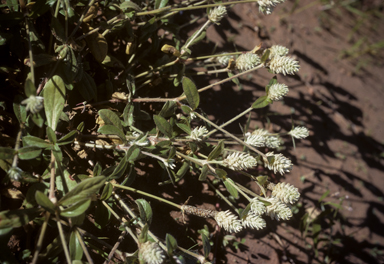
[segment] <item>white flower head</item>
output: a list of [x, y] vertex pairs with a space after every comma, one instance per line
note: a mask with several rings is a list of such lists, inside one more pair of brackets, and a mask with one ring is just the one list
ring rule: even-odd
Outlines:
[[309, 136], [309, 131], [306, 127], [300, 126], [302, 127], [296, 127], [289, 132], [287, 133], [289, 134], [293, 137], [297, 139], [301, 139], [305, 138]]
[[271, 203], [271, 205], [267, 206], [266, 209], [266, 214], [272, 218], [272, 219], [281, 220], [287, 220], [291, 218], [292, 216], [292, 212], [289, 206], [282, 202], [278, 199], [274, 197], [270, 197], [265, 200]]
[[140, 245], [140, 247], [139, 252], [145, 262], [145, 263], [152, 264], [161, 264], [165, 258], [165, 256], [164, 252], [157, 243], [149, 241], [148, 241]]
[[208, 17], [214, 23], [219, 23], [223, 17], [227, 14], [227, 11], [225, 7], [223, 6], [218, 6], [211, 10], [211, 11]]
[[288, 74], [293, 75], [298, 71], [300, 67], [298, 61], [297, 61], [290, 57], [284, 56], [277, 56], [272, 58], [269, 64], [269, 68], [274, 74], [278, 74], [281, 73], [284, 75]]
[[233, 153], [229, 155], [224, 159], [223, 164], [229, 168], [236, 171], [237, 170], [246, 170], [253, 167], [257, 165], [257, 163], [256, 159], [252, 156], [246, 153], [233, 152]]
[[284, 84], [275, 83], [270, 86], [268, 92], [268, 98], [272, 100], [273, 101], [278, 101], [282, 99], [287, 94], [289, 90], [287, 86]]
[[287, 172], [289, 172], [291, 171], [293, 166], [292, 162], [281, 154], [274, 154], [273, 152], [265, 153], [266, 157], [274, 156], [274, 161], [270, 164], [268, 161], [268, 159], [263, 157], [265, 167], [268, 167], [269, 170], [273, 170], [275, 174], [278, 172], [282, 175]]
[[266, 227], [266, 223], [264, 219], [259, 215], [253, 214], [255, 213], [250, 212], [242, 221], [242, 223], [243, 227], [247, 227], [258, 230]]
[[256, 197], [251, 200], [251, 206], [250, 210], [253, 214], [257, 215], [261, 215], [265, 213], [266, 212], [266, 208], [265, 204], [258, 199], [258, 197]]
[[282, 3], [286, 0], [257, 0], [257, 1], [259, 5], [259, 11], [268, 15], [272, 13], [273, 9], [277, 4]]
[[190, 138], [197, 141], [201, 141], [201, 137], [203, 137], [205, 133], [206, 135], [208, 132], [208, 131], [205, 126], [200, 126], [202, 127], [197, 127], [191, 131], [191, 133], [189, 137]]
[[26, 105], [26, 110], [32, 112], [30, 113], [35, 114], [39, 112], [43, 107], [44, 97], [31, 95], [20, 103]]
[[189, 114], [191, 119], [193, 119], [197, 117], [194, 112], [190, 112], [190, 114]]
[[253, 130], [252, 134], [248, 132], [248, 133], [245, 134], [245, 138], [244, 142], [252, 146], [261, 147], [275, 148], [279, 147], [281, 143], [279, 137], [270, 134], [267, 130], [263, 129], [258, 129], [254, 131]]
[[236, 68], [240, 71], [245, 71], [253, 68], [260, 64], [261, 61], [259, 56], [257, 54], [249, 53], [242, 53], [236, 60]]
[[22, 179], [22, 175], [23, 171], [20, 168], [16, 167], [12, 167], [8, 170], [7, 174], [8, 173], [9, 178], [13, 181], [20, 181]]
[[233, 214], [228, 210], [224, 212], [218, 212], [214, 217], [214, 218], [219, 226], [223, 228], [227, 231], [231, 233], [233, 232], [236, 233], [241, 231], [243, 227], [241, 222], [238, 218], [238, 217]]
[[277, 198], [281, 201], [287, 204], [293, 204], [298, 201], [299, 197], [300, 199], [300, 194], [297, 188], [292, 185], [288, 183], [279, 183], [274, 186], [271, 197], [272, 196]]
[[216, 61], [220, 63], [221, 65], [226, 66], [228, 65], [230, 59], [234, 58], [233, 57], [232, 55], [224, 55], [226, 56], [222, 56], [216, 57]]
[[274, 57], [279, 57], [288, 55], [289, 49], [283, 46], [279, 45], [274, 45], [269, 48], [270, 53], [269, 55], [269, 59], [272, 59]]
[[177, 166], [174, 164], [175, 160], [174, 159], [170, 159], [166, 160], [164, 158], [163, 163], [165, 166], [171, 168], [169, 169], [173, 169]]

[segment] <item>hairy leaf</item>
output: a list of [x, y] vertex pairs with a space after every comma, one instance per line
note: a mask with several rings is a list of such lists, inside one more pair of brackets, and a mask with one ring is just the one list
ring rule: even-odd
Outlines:
[[55, 131], [62, 111], [64, 107], [65, 99], [66, 94], [65, 85], [61, 77], [55, 74], [46, 84], [44, 87], [44, 105], [45, 113], [47, 118], [48, 126], [52, 128]]

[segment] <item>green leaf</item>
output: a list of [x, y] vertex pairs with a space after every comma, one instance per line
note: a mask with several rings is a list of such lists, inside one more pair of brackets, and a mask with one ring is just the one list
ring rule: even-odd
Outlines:
[[212, 151], [209, 155], [207, 159], [208, 161], [213, 160], [221, 155], [223, 151], [224, 147], [224, 140], [221, 140], [218, 144]]
[[199, 177], [199, 181], [205, 181], [207, 177], [209, 170], [208, 166], [206, 163], [202, 168], [201, 173]]
[[199, 104], [200, 100], [199, 94], [195, 84], [193, 82], [190, 78], [186, 77], [184, 77], [182, 81], [183, 90], [189, 104], [193, 110], [197, 108]]
[[104, 186], [103, 191], [100, 197], [100, 200], [108, 200], [112, 194], [113, 189], [113, 185], [109, 182], [106, 182], [108, 183]]
[[48, 183], [40, 182], [36, 183], [31, 185], [29, 185], [28, 190], [25, 196], [22, 206], [28, 209], [37, 206], [37, 204], [35, 198], [35, 194], [37, 190], [38, 190], [44, 193], [44, 194], [48, 194], [49, 188]]
[[69, 248], [70, 256], [71, 260], [81, 260], [83, 256], [83, 250], [76, 234], [78, 232], [75, 230], [71, 232], [71, 233], [69, 241]]
[[124, 143], [127, 142], [127, 139], [126, 139], [122, 129], [120, 129], [113, 125], [104, 125], [98, 129], [98, 133], [109, 135], [117, 135]]
[[168, 0], [156, 0], [155, 3], [155, 9], [160, 9], [166, 6], [168, 2]]
[[52, 144], [40, 138], [32, 136], [26, 136], [22, 139], [24, 143], [24, 144], [30, 146], [35, 146], [41, 148], [48, 148], [52, 146]]
[[142, 229], [139, 237], [138, 238], [140, 243], [145, 243], [148, 239], [148, 231], [149, 227], [148, 224], [145, 224], [145, 225]]
[[76, 137], [78, 133], [78, 131], [76, 130], [72, 130], [72, 131], [62, 137], [57, 141], [57, 145], [61, 146], [62, 145], [66, 145], [72, 143]]
[[55, 211], [56, 207], [49, 199], [44, 193], [38, 190], [37, 190], [35, 195], [35, 199], [37, 203], [47, 211], [51, 213], [51, 214], [55, 214]]
[[123, 69], [125, 68], [121, 61], [115, 57], [110, 55], [107, 55], [101, 63], [106, 66], [108, 67], [115, 68]]
[[208, 237], [203, 233], [201, 233], [203, 245], [204, 257], [207, 258], [208, 258], [209, 254], [211, 250], [211, 248]]
[[97, 100], [97, 89], [96, 84], [94, 80], [88, 73], [84, 72], [83, 73], [82, 78], [78, 84], [77, 86], [80, 93], [86, 101], [90, 101], [93, 99]]
[[26, 96], [29, 97], [32, 95], [35, 96], [36, 94], [36, 89], [32, 81], [28, 78], [25, 83], [24, 88]]
[[15, 98], [13, 105], [13, 109], [16, 116], [20, 124], [21, 123], [25, 123], [26, 121], [27, 116], [26, 107], [23, 105], [21, 105], [21, 101], [23, 101], [23, 97], [22, 99], [21, 95], [17, 95]]
[[268, 59], [270, 54], [270, 50], [268, 48], [264, 53], [262, 57], [261, 58], [261, 63], [265, 63]]
[[44, 108], [49, 128], [50, 126], [55, 132], [62, 111], [64, 107], [65, 99], [66, 94], [65, 85], [61, 77], [55, 74], [46, 84], [44, 87]]
[[134, 123], [134, 118], [133, 114], [134, 110], [134, 105], [132, 103], [128, 103], [125, 107], [123, 113], [124, 122], [124, 126], [132, 126]]
[[52, 16], [51, 21], [51, 26], [53, 35], [61, 42], [64, 42], [65, 38], [65, 32], [63, 27], [59, 21], [56, 17]]
[[109, 181], [110, 180], [113, 179], [117, 179], [121, 177], [125, 172], [128, 166], [128, 161], [126, 156], [123, 157], [120, 162], [115, 169], [112, 174], [108, 176]]
[[39, 113], [31, 114], [30, 115], [30, 116], [32, 120], [37, 126], [41, 128], [43, 126], [45, 119], [43, 116], [42, 112], [37, 112]]
[[47, 127], [46, 130], [47, 135], [50, 142], [54, 144], [56, 144], [57, 140], [57, 138], [54, 131], [51, 129], [53, 128]]
[[42, 209], [36, 208], [32, 208], [30, 209], [26, 209], [8, 210], [0, 212], [0, 230], [3, 230], [7, 228], [16, 228], [21, 227], [26, 225], [31, 221], [40, 216]]
[[186, 133], [189, 135], [190, 135], [192, 130], [191, 129], [189, 126], [181, 123], [176, 123], [176, 125]]
[[259, 97], [254, 103], [253, 103], [251, 107], [255, 109], [266, 107], [268, 105], [273, 101], [269, 99], [267, 95]]
[[78, 202], [67, 208], [63, 210], [61, 210], [60, 215], [64, 217], [75, 217], [80, 215], [86, 211], [89, 207], [91, 203], [91, 199], [89, 197], [87, 200], [83, 200]]
[[127, 153], [127, 157], [128, 161], [131, 161], [132, 162], [136, 160], [140, 155], [141, 150], [140, 149], [137, 145], [134, 145], [130, 147]]
[[100, 176], [102, 171], [102, 168], [99, 162], [98, 161], [94, 167], [93, 172], [93, 176]]
[[146, 200], [142, 199], [138, 199], [135, 201], [138, 206], [139, 211], [140, 213], [140, 217], [144, 223], [150, 225], [152, 221], [152, 210], [150, 205]]
[[239, 198], [237, 189], [233, 186], [234, 184], [233, 180], [229, 178], [227, 178], [224, 180], [224, 184], [228, 192], [236, 199], [238, 199]]
[[177, 110], [177, 105], [175, 101], [167, 101], [162, 108], [158, 115], [163, 117], [166, 118], [174, 115], [175, 113], [176, 108]]
[[14, 149], [5, 147], [0, 147], [0, 159], [4, 160], [8, 159], [12, 159], [16, 153], [16, 151]]
[[120, 7], [122, 10], [131, 9], [132, 9], [136, 11], [140, 11], [141, 9], [138, 5], [131, 1], [127, 1], [123, 2], [121, 5], [120, 3]]
[[105, 207], [101, 201], [97, 200], [96, 203], [96, 207], [94, 215], [95, 225], [96, 227], [100, 229], [105, 227], [108, 223], [111, 217], [111, 212]]
[[215, 172], [220, 179], [225, 180], [225, 178], [227, 174], [227, 172], [225, 170], [217, 168], [215, 171]]
[[60, 205], [67, 206], [76, 202], [87, 200], [93, 195], [95, 195], [104, 184], [106, 177], [102, 176], [97, 176], [97, 177], [86, 179], [81, 182], [77, 185], [64, 196], [59, 202]]
[[330, 192], [330, 190], [327, 190], [320, 198], [318, 201], [319, 202], [323, 201], [329, 194]]
[[171, 234], [167, 233], [166, 236], [166, 242], [167, 252], [169, 256], [171, 256], [173, 255], [173, 251], [177, 249], [178, 247], [177, 241], [176, 240]]
[[170, 138], [172, 138], [172, 133], [173, 131], [171, 126], [163, 117], [156, 115], [154, 115], [153, 118], [156, 125], [160, 132], [164, 134], [166, 136]]
[[244, 219], [248, 214], [251, 208], [251, 203], [248, 203], [248, 204], [245, 209], [242, 210], [239, 217], [241, 218], [239, 219]]
[[[69, 45], [68, 47], [68, 51], [66, 55], [64, 70], [64, 72], [66, 79], [69, 84], [72, 84], [76, 78], [79, 72], [79, 67], [78, 65], [76, 56], [73, 50]], [[81, 77], [77, 78], [80, 79], [80, 78]]]
[[118, 129], [122, 130], [123, 128], [121, 121], [118, 115], [112, 111], [107, 109], [103, 109], [98, 112], [98, 113], [106, 125], [113, 125], [117, 127]]
[[27, 147], [20, 148], [18, 151], [18, 155], [21, 160], [28, 160], [33, 159], [37, 157], [41, 154], [42, 151], [41, 148], [34, 146], [25, 146]]
[[260, 185], [264, 186], [264, 183], [265, 185], [268, 179], [268, 176], [257, 176], [256, 178], [258, 182]]
[[190, 163], [188, 161], [184, 161], [183, 164], [179, 170], [177, 171], [176, 176], [176, 182], [180, 181], [189, 170], [190, 166]]

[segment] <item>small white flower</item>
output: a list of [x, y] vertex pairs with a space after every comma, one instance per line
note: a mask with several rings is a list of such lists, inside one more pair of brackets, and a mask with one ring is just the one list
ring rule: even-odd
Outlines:
[[21, 175], [23, 172], [20, 168], [16, 167], [11, 167], [8, 171], [8, 175], [11, 180], [14, 181], [20, 181], [22, 179], [22, 175]]
[[266, 211], [266, 207], [263, 202], [260, 201], [258, 197], [256, 197], [251, 200], [251, 208], [250, 210], [253, 214], [257, 215], [261, 215], [265, 213]]
[[261, 61], [258, 55], [257, 54], [249, 53], [243, 53], [245, 54], [241, 54], [236, 60], [236, 68], [240, 71], [245, 71], [253, 68], [260, 64]]
[[282, 175], [287, 172], [289, 172], [291, 171], [293, 166], [292, 162], [281, 154], [275, 154], [272, 152], [271, 152], [264, 154], [267, 156], [265, 157], [274, 156], [274, 161], [270, 164], [269, 165], [268, 159], [263, 157], [265, 167], [268, 167], [269, 170], [273, 170], [275, 174], [278, 172]]
[[205, 126], [200, 126], [202, 127], [197, 127], [193, 130], [192, 130], [190, 135], [189, 138], [190, 138], [197, 141], [201, 141], [201, 137], [208, 133], [208, 131]]
[[169, 159], [167, 160], [163, 160], [163, 164], [167, 167], [171, 168], [169, 169], [173, 169], [177, 166], [174, 164], [175, 160], [173, 159]]
[[190, 112], [190, 114], [189, 114], [191, 119], [193, 119], [197, 117], [195, 114], [196, 113]]
[[226, 66], [228, 65], [230, 59], [234, 58], [233, 57], [232, 55], [225, 55], [227, 56], [222, 56], [216, 57], [216, 61], [220, 63], [221, 65]]
[[270, 134], [267, 130], [263, 129], [258, 129], [254, 131], [253, 130], [252, 134], [248, 132], [248, 133], [245, 134], [245, 138], [244, 142], [252, 146], [261, 147], [276, 148], [280, 146], [280, 141], [279, 137]]
[[300, 199], [300, 194], [297, 188], [292, 185], [288, 183], [278, 183], [278, 184], [274, 186], [271, 197], [272, 196], [277, 198], [281, 201], [287, 204], [293, 204], [298, 201], [299, 197]]
[[259, 10], [261, 13], [270, 14], [272, 13], [273, 9], [277, 4], [282, 3], [286, 0], [257, 0], [257, 1], [259, 5]]
[[268, 98], [272, 100], [273, 101], [278, 101], [282, 99], [288, 92], [289, 91], [288, 87], [284, 84], [283, 84], [275, 83], [277, 84], [273, 84], [269, 87], [268, 94]]
[[217, 24], [217, 23], [221, 21], [222, 18], [226, 15], [227, 11], [225, 7], [223, 6], [218, 6], [211, 10], [211, 11], [208, 17], [212, 22]]
[[32, 112], [30, 113], [35, 114], [39, 112], [43, 107], [44, 97], [31, 95], [20, 103], [26, 105], [26, 110]]
[[258, 229], [256, 230], [262, 229], [266, 227], [266, 223], [264, 219], [262, 217], [251, 212], [246, 216], [246, 218], [242, 220], [242, 223], [243, 227], [248, 227], [254, 229]]
[[233, 153], [229, 155], [224, 159], [223, 164], [229, 168], [236, 171], [237, 170], [246, 170], [253, 167], [257, 165], [257, 162], [255, 158], [250, 155], [246, 153], [233, 152]]
[[287, 220], [291, 218], [292, 216], [292, 212], [290, 208], [284, 203], [279, 200], [279, 199], [272, 197], [264, 199], [272, 204], [266, 207], [266, 214], [272, 218], [272, 219], [281, 220]]
[[296, 127], [289, 132], [287, 133], [289, 134], [293, 137], [297, 139], [301, 139], [305, 138], [309, 136], [309, 132], [307, 128], [302, 126], [300, 127]]
[[145, 262], [149, 264], [161, 264], [165, 258], [165, 255], [163, 251], [158, 244], [150, 241], [148, 241], [140, 245], [140, 247], [139, 252]]
[[285, 56], [279, 57], [278, 56], [272, 58], [269, 64], [269, 68], [274, 74], [278, 74], [281, 73], [284, 75], [288, 74], [293, 75], [298, 71], [300, 67], [298, 61], [297, 61], [290, 57]]
[[273, 59], [272, 58], [277, 56], [279, 57], [288, 55], [289, 49], [283, 46], [279, 45], [274, 45], [269, 48], [270, 53], [269, 55], [269, 59]]
[[236, 233], [241, 231], [243, 227], [241, 222], [238, 218], [238, 217], [233, 214], [228, 210], [224, 212], [218, 212], [215, 216], [214, 218], [219, 226], [223, 228], [227, 231], [231, 233], [233, 232]]

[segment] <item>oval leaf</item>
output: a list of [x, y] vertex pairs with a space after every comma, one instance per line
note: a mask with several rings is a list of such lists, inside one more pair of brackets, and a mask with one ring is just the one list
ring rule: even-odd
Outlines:
[[102, 193], [100, 197], [100, 200], [105, 200], [109, 199], [112, 193], [113, 189], [113, 186], [109, 181], [105, 186]]
[[0, 147], [0, 159], [4, 159], [2, 160], [8, 159], [12, 159], [14, 155], [17, 152], [14, 149], [5, 147]]
[[157, 127], [160, 131], [162, 133], [166, 136], [170, 138], [172, 138], [172, 133], [173, 131], [171, 126], [163, 117], [156, 115], [154, 115], [153, 118], [155, 123]]
[[47, 148], [52, 146], [52, 144], [40, 138], [32, 136], [25, 136], [24, 138], [23, 136], [23, 141], [26, 145], [30, 146], [34, 146], [42, 148]]
[[142, 199], [138, 199], [135, 201], [138, 206], [140, 214], [140, 216], [144, 223], [146, 223], [149, 225], [151, 224], [152, 218], [152, 210], [150, 205], [146, 200]]
[[57, 138], [54, 131], [51, 129], [53, 128], [47, 127], [46, 130], [47, 135], [50, 142], [54, 144], [57, 142]]
[[64, 217], [75, 217], [80, 215], [86, 211], [89, 207], [91, 202], [91, 199], [87, 199], [76, 203], [73, 205], [65, 209], [60, 212], [60, 215]]
[[38, 204], [42, 207], [47, 211], [53, 214], [55, 214], [55, 206], [44, 193], [38, 190], [37, 190], [35, 195], [35, 199], [37, 203]]
[[100, 133], [108, 135], [116, 135], [125, 143], [127, 141], [124, 134], [122, 130], [118, 128], [113, 125], [104, 125], [98, 129], [98, 133]]
[[48, 81], [44, 87], [44, 108], [49, 128], [50, 127], [55, 131], [62, 111], [64, 107], [65, 99], [65, 85], [61, 77], [57, 75], [55, 75]]
[[69, 249], [71, 260], [81, 260], [81, 259], [83, 256], [83, 250], [76, 234], [78, 232], [75, 230], [71, 232], [71, 233], [69, 241]]
[[202, 171], [199, 177], [199, 181], [205, 181], [207, 177], [209, 169], [207, 164], [206, 164], [202, 167]]
[[29, 146], [21, 148], [18, 151], [18, 155], [20, 159], [24, 160], [28, 160], [33, 159], [37, 157], [41, 154], [41, 148], [34, 146]]
[[224, 140], [221, 140], [211, 153], [209, 155], [207, 159], [208, 161], [213, 160], [221, 155], [222, 152], [224, 148]]
[[267, 95], [259, 97], [254, 103], [253, 103], [251, 107], [255, 109], [260, 108], [266, 107], [266, 106], [272, 102], [268, 97]]
[[98, 113], [106, 125], [113, 125], [120, 129], [121, 130], [123, 129], [120, 118], [119, 118], [117, 114], [110, 110], [106, 109], [103, 109], [98, 112]]
[[64, 145], [72, 143], [76, 137], [78, 132], [75, 130], [73, 130], [58, 140], [57, 145]]
[[172, 256], [173, 255], [173, 251], [177, 249], [178, 245], [177, 246], [177, 242], [176, 240], [171, 234], [167, 233], [166, 236], [166, 244], [168, 255]]
[[224, 180], [224, 184], [228, 192], [236, 199], [238, 199], [239, 198], [237, 189], [233, 186], [234, 184], [233, 180], [229, 178], [227, 178]]
[[200, 100], [199, 94], [195, 84], [193, 82], [190, 78], [186, 77], [184, 77], [182, 81], [183, 90], [189, 104], [192, 108], [193, 110], [197, 108], [199, 104]]
[[203, 245], [203, 249], [205, 258], [207, 258], [211, 250], [211, 248], [208, 237], [203, 233], [201, 233]]

